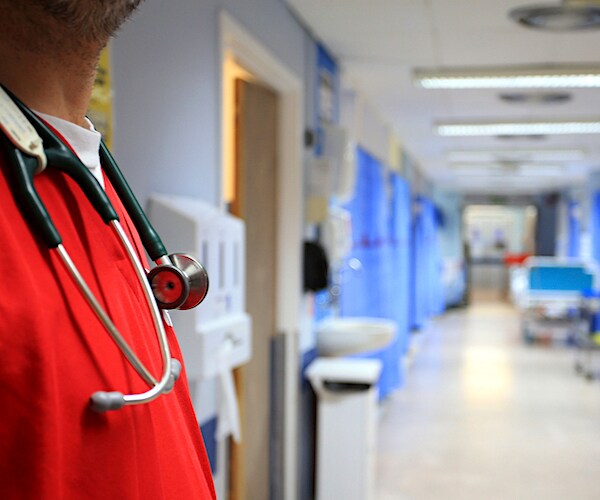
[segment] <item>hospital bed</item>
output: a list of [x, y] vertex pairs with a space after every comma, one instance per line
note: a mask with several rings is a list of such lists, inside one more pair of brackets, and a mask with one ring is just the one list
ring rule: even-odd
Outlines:
[[513, 295], [516, 304], [521, 311], [521, 330], [525, 342], [562, 343], [573, 343], [588, 332], [588, 322], [583, 312], [583, 292], [595, 288], [597, 277], [597, 273], [594, 267], [585, 262], [549, 257], [530, 257], [524, 263], [520, 271], [513, 279], [519, 280], [518, 286], [513, 285]]

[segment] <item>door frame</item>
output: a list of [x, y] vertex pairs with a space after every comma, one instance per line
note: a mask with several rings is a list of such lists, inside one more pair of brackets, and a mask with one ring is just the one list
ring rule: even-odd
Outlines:
[[[295, 500], [297, 496], [298, 403], [298, 376], [300, 368], [298, 342], [302, 293], [301, 278], [303, 215], [303, 163], [302, 159], [303, 99], [303, 87], [301, 79], [293, 73], [266, 47], [244, 28], [226, 11], [222, 10], [219, 16], [220, 37], [221, 123], [225, 124], [223, 105], [223, 70], [227, 58], [233, 56], [238, 63], [278, 93], [279, 99], [277, 144], [278, 148], [277, 211], [277, 233], [276, 292], [275, 317], [277, 334], [285, 336], [284, 431], [284, 451], [283, 478], [284, 496], [285, 500]], [[221, 133], [221, 166], [225, 155], [225, 131]], [[221, 168], [220, 206], [224, 209], [223, 190], [223, 177]]]

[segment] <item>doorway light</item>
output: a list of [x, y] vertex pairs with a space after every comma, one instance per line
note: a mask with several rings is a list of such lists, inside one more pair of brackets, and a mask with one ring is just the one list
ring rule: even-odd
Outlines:
[[499, 122], [477, 123], [438, 123], [435, 127], [437, 134], [443, 136], [501, 136], [524, 135], [553, 135], [576, 134], [600, 134], [600, 118], [595, 120], [573, 121], [521, 122]]
[[433, 69], [416, 69], [413, 78], [415, 85], [428, 89], [478, 89], [535, 88], [589, 88], [600, 87], [600, 66], [535, 66], [531, 67], [508, 67]]

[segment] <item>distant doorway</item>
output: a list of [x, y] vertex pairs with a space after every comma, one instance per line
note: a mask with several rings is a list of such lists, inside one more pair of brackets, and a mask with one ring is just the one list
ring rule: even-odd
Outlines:
[[535, 206], [468, 205], [463, 211], [463, 221], [465, 249], [467, 264], [467, 287], [470, 300], [487, 301], [507, 300], [510, 294], [510, 281], [509, 266], [505, 263], [508, 258], [535, 254], [536, 240], [537, 210]]

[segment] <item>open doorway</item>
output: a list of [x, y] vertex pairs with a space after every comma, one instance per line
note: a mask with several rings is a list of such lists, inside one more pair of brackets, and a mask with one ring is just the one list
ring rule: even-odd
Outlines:
[[246, 310], [253, 316], [253, 360], [238, 375], [238, 398], [242, 407], [242, 446], [232, 448], [227, 499], [250, 500], [256, 498], [296, 498], [297, 482], [298, 343], [299, 307], [301, 296], [301, 246], [303, 213], [302, 204], [302, 82], [283, 65], [258, 41], [226, 13], [221, 12], [221, 29], [223, 84], [223, 189], [222, 206], [245, 219], [247, 236]]
[[277, 226], [277, 131], [278, 97], [276, 93], [232, 61], [228, 60], [230, 82], [233, 102], [230, 111], [233, 115], [232, 126], [232, 155], [227, 178], [226, 204], [231, 213], [246, 222], [246, 311], [251, 315], [253, 327], [252, 358], [248, 363], [237, 370], [235, 376], [240, 407], [243, 441], [232, 445], [231, 452], [230, 498], [235, 500], [270, 497], [273, 458], [276, 448], [274, 434], [278, 391], [271, 374], [275, 370], [270, 359], [276, 340], [275, 293]]

